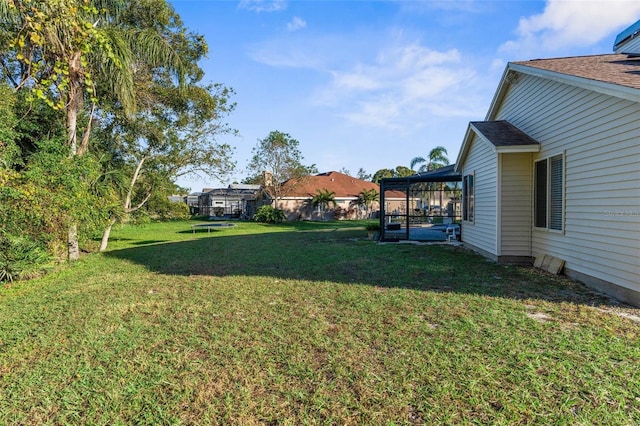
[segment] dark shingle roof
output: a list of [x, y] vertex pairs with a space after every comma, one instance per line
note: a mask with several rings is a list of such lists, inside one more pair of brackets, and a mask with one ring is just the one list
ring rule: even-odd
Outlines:
[[435, 181], [440, 181], [438, 179], [446, 179], [458, 174], [454, 172], [455, 165], [446, 165], [434, 170], [418, 173], [416, 174], [421, 178], [429, 178], [436, 179]]
[[471, 122], [470, 125], [478, 131], [490, 142], [497, 147], [519, 146], [528, 145], [538, 145], [539, 143], [535, 140], [510, 123], [504, 120], [494, 121]]
[[547, 59], [539, 59], [527, 61], [514, 62], [514, 64], [535, 68], [607, 83], [638, 89], [640, 89], [640, 58], [632, 58], [623, 54], [606, 54], [600, 55]]

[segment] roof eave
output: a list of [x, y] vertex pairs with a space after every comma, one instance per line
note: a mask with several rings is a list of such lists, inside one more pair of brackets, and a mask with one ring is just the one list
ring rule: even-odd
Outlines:
[[495, 147], [496, 152], [501, 154], [510, 153], [535, 153], [540, 152], [541, 147], [540, 144], [526, 144], [528, 145], [505, 146], [501, 146]]
[[491, 103], [484, 121], [492, 121], [495, 114], [494, 113], [499, 107], [511, 83], [510, 79], [506, 78], [511, 70], [510, 66], [513, 63], [508, 63], [505, 69], [501, 78], [497, 89], [495, 93]]
[[[636, 102], [640, 102], [640, 90], [635, 88], [586, 78], [533, 67], [522, 64], [509, 63], [508, 68], [513, 71], [550, 80], [582, 88], [596, 92]], [[492, 116], [496, 111], [491, 111]]]
[[458, 154], [454, 168], [455, 172], [461, 173], [462, 169], [463, 162], [467, 155], [469, 148], [470, 150], [470, 145], [473, 138], [473, 133], [472, 128], [470, 123], [469, 123], [466, 130], [460, 150]]

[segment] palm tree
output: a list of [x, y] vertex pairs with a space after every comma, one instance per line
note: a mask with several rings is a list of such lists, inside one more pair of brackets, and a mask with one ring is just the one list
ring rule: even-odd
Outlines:
[[311, 200], [313, 206], [319, 206], [322, 213], [326, 211], [328, 206], [331, 204], [335, 207], [337, 204], [335, 200], [335, 192], [330, 191], [325, 188], [323, 189], [318, 189], [314, 195]]
[[[447, 157], [448, 152], [443, 146], [438, 146], [429, 151], [428, 159], [421, 157], [415, 157], [411, 160], [410, 167], [412, 170], [418, 164], [422, 164], [416, 172], [421, 173], [436, 170], [449, 164], [449, 160]], [[442, 211], [443, 197], [444, 183], [440, 182], [440, 207]], [[427, 198], [427, 204], [431, 209], [430, 202], [430, 194]], [[429, 194], [433, 187], [429, 183]]]
[[431, 171], [440, 168], [449, 164], [449, 161], [447, 157], [448, 152], [443, 146], [438, 146], [429, 151], [427, 159], [420, 157], [414, 157], [411, 161], [410, 168], [415, 170], [415, 165], [422, 164], [420, 168], [416, 171], [419, 173]]
[[365, 207], [366, 215], [367, 219], [369, 217], [372, 204], [377, 201], [379, 201], [379, 193], [374, 187], [368, 190], [364, 189], [359, 193], [358, 197], [357, 204]]

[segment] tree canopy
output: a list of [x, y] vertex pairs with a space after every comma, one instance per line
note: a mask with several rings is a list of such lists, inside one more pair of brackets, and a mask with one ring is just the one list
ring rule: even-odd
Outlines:
[[447, 149], [441, 146], [438, 146], [430, 150], [426, 159], [422, 157], [415, 157], [411, 160], [410, 167], [411, 169], [415, 169], [415, 166], [421, 164], [421, 165], [416, 171], [420, 173], [435, 170], [449, 164], [449, 161], [447, 157]]
[[[223, 120], [234, 110], [233, 90], [221, 84], [203, 83], [204, 71], [197, 65], [209, 49], [203, 37], [188, 30], [167, 0], [0, 0], [0, 75], [4, 81], [0, 111], [5, 118], [0, 126], [0, 179], [5, 185], [0, 193], [4, 217], [11, 218], [9, 231], [38, 238], [38, 228], [46, 223], [56, 227], [56, 238], [61, 227], [68, 226], [67, 244], [69, 260], [79, 257], [78, 231], [86, 243], [99, 226], [108, 231], [113, 223], [139, 208], [162, 192], [175, 190], [175, 179], [189, 172], [222, 178], [235, 166], [230, 145], [216, 141], [221, 134], [235, 134]], [[51, 201], [51, 209], [39, 211], [35, 202], [27, 215], [12, 206], [22, 205], [11, 201], [35, 192]], [[31, 226], [35, 232], [25, 232], [24, 226]]]
[[277, 203], [282, 196], [283, 183], [291, 179], [300, 179], [318, 172], [315, 164], [307, 166], [302, 163], [304, 158], [299, 148], [299, 141], [291, 137], [289, 134], [278, 131], [272, 131], [266, 138], [259, 140], [257, 144], [252, 150], [253, 156], [249, 164], [248, 168], [252, 176], [260, 176], [264, 173], [269, 174], [269, 182], [264, 182], [265, 186], [273, 192], [273, 196]]
[[385, 178], [402, 177], [410, 176], [416, 173], [413, 170], [404, 166], [398, 166], [394, 169], [381, 169], [375, 172], [371, 180], [371, 181], [375, 183], [379, 183], [381, 179]]

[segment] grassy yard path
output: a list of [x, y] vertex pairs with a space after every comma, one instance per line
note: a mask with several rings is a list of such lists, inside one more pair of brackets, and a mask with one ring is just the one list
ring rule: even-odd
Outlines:
[[237, 227], [192, 233], [187, 221], [124, 227], [115, 231], [108, 253], [86, 255], [82, 260], [39, 279], [0, 289], [0, 424], [123, 424], [397, 424], [608, 424], [625, 425], [640, 424], [640, 310], [619, 305], [565, 278], [548, 276], [526, 268], [500, 266], [455, 246], [379, 244], [367, 240], [363, 223], [305, 223], [271, 226], [240, 222]]

